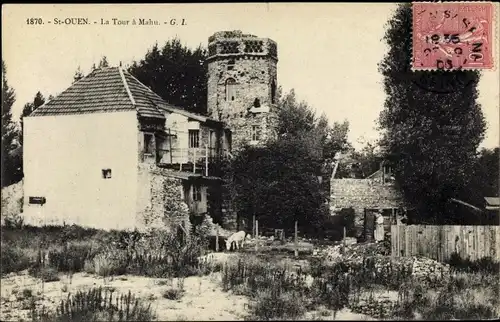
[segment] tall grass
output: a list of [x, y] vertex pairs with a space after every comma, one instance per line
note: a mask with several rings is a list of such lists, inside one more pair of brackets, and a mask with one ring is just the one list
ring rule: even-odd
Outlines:
[[129, 274], [156, 277], [179, 276], [187, 276], [199, 274], [201, 270], [205, 271], [197, 260], [206, 246], [206, 241], [195, 236], [184, 241], [179, 240], [175, 235], [165, 232], [159, 231], [146, 235], [135, 232], [103, 231], [92, 229], [87, 229], [76, 226], [58, 227], [31, 227], [27, 226], [20, 229], [9, 227], [2, 227], [1, 255], [2, 259], [1, 272], [2, 276], [8, 273], [28, 269], [36, 277], [42, 270], [42, 266], [58, 272], [66, 272], [73, 273], [85, 271], [103, 276]]
[[69, 295], [67, 299], [62, 299], [55, 312], [47, 312], [43, 309], [39, 311], [32, 309], [32, 321], [54, 321], [61, 322], [65, 321], [72, 322], [101, 321], [152, 321], [156, 317], [150, 305], [137, 298], [129, 291], [127, 295], [120, 295], [113, 296], [113, 291], [100, 288], [94, 288], [86, 292], [80, 291], [73, 296]]

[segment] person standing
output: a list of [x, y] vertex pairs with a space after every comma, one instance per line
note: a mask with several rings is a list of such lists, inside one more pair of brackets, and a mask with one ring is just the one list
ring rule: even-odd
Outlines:
[[379, 212], [378, 211], [375, 215], [375, 221], [376, 219], [375, 226], [375, 242], [377, 243], [384, 240], [384, 219], [381, 213]]

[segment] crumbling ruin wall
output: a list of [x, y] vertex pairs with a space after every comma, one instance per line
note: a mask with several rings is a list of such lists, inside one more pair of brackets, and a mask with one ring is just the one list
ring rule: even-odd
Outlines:
[[189, 218], [189, 212], [187, 204], [183, 201], [183, 187], [182, 180], [169, 175], [170, 170], [157, 168], [147, 164], [140, 164], [138, 176], [137, 221], [139, 223], [138, 228], [143, 230], [149, 228], [163, 228], [170, 229], [182, 224], [189, 232], [191, 228]]
[[394, 185], [382, 184], [379, 180], [373, 179], [331, 179], [330, 212], [332, 215], [336, 214], [342, 209], [347, 209], [352, 208], [354, 211], [354, 225], [356, 237], [360, 237], [364, 227], [364, 210], [369, 208], [378, 209], [399, 208], [404, 206], [402, 197], [400, 193]]

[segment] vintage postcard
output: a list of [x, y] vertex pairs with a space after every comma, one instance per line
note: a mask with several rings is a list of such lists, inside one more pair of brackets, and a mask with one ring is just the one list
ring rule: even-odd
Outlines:
[[499, 121], [500, 117], [499, 30], [500, 5], [487, 1], [365, 3], [55, 4], [3, 4], [2, 11], [2, 149], [0, 321], [67, 321], [362, 320], [402, 319], [407, 320], [492, 319], [500, 318], [500, 266]]

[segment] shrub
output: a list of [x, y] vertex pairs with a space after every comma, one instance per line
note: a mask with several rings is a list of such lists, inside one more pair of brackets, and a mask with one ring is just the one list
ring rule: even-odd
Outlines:
[[177, 286], [168, 288], [163, 294], [163, 297], [167, 299], [174, 300], [179, 300], [183, 296], [185, 292], [184, 285], [184, 278], [178, 278], [177, 281], [176, 285]]
[[115, 251], [117, 252], [101, 253], [95, 256], [92, 261], [93, 265], [93, 270], [97, 275], [105, 277], [113, 275], [121, 275], [126, 273], [127, 271], [128, 262], [124, 254], [121, 252]]
[[1, 242], [1, 254], [0, 256], [1, 260], [0, 271], [0, 275], [3, 276], [8, 273], [20, 271], [26, 269], [30, 267], [32, 263], [30, 258], [26, 254], [24, 250], [17, 246], [13, 244]]
[[169, 288], [163, 292], [163, 297], [170, 300], [178, 300], [183, 297], [184, 291], [184, 290], [177, 288]]
[[469, 259], [462, 259], [459, 254], [453, 253], [447, 263], [453, 268], [457, 271], [472, 272], [482, 272], [487, 273], [494, 274], [498, 275], [500, 271], [500, 263], [494, 260], [490, 257], [485, 257], [478, 260], [472, 261]]
[[46, 267], [35, 265], [36, 266], [32, 266], [29, 270], [29, 274], [34, 277], [42, 279], [42, 281], [47, 282], [59, 281], [60, 279], [58, 275], [58, 273], [56, 269], [50, 266]]
[[55, 312], [46, 312], [43, 307], [41, 312], [34, 311], [32, 315], [33, 321], [76, 321], [80, 322], [89, 321], [152, 321], [155, 317], [150, 304], [146, 304], [142, 300], [138, 299], [130, 292], [126, 295], [113, 297], [113, 291], [104, 290], [101, 288], [94, 288], [86, 292], [80, 291], [73, 296], [69, 295], [67, 299], [61, 301]]
[[83, 270], [85, 266], [85, 261], [87, 260], [91, 261], [95, 257], [97, 250], [93, 243], [89, 242], [71, 242], [64, 244], [62, 248], [51, 249], [49, 252], [49, 261], [58, 271], [63, 272], [78, 272]]
[[491, 319], [499, 316], [498, 283], [478, 285], [478, 277], [471, 274], [461, 274], [456, 276], [451, 277], [444, 286], [441, 286], [434, 290], [429, 289], [417, 283], [404, 285], [401, 289], [398, 304], [394, 312], [395, 315], [401, 318], [409, 319], [413, 318], [418, 314], [422, 319], [439, 320], [462, 319]]
[[247, 259], [240, 259], [236, 262], [229, 262], [224, 265], [222, 271], [222, 285], [224, 290], [237, 289], [247, 295], [254, 296], [260, 291], [271, 289], [279, 289], [285, 291], [299, 291], [305, 294], [309, 291], [305, 283], [306, 274], [302, 270], [295, 271], [284, 265], [271, 264], [267, 262], [262, 262], [258, 260], [245, 258]]
[[291, 320], [299, 318], [306, 312], [306, 308], [304, 304], [304, 299], [300, 292], [294, 291], [282, 291], [279, 289], [267, 289], [263, 291], [259, 290], [254, 298], [253, 302], [250, 306], [250, 318], [257, 320], [289, 319]]

